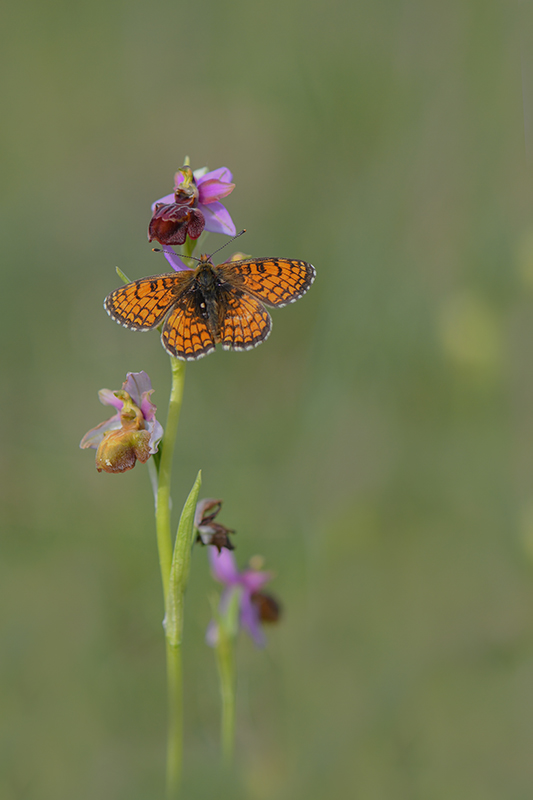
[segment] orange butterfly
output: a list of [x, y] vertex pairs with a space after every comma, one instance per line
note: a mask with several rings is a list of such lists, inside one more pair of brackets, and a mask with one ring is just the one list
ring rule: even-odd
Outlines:
[[227, 262], [215, 267], [210, 260], [210, 256], [203, 255], [196, 269], [176, 272], [140, 279], [115, 290], [105, 298], [104, 307], [113, 319], [127, 328], [143, 331], [154, 329], [164, 322], [161, 335], [162, 344], [169, 354], [183, 360], [196, 360], [215, 350], [215, 343], [221, 343], [224, 349], [243, 350], [251, 349], [267, 338], [271, 328], [271, 318], [263, 304], [273, 307], [280, 307], [297, 300], [307, 292], [315, 277], [315, 268], [305, 261], [277, 258], [268, 258]]

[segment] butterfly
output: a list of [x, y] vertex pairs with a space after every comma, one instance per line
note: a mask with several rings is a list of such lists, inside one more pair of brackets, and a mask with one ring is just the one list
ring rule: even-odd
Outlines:
[[277, 258], [267, 258], [226, 262], [215, 267], [208, 256], [203, 254], [196, 269], [148, 277], [132, 282], [110, 293], [104, 301], [104, 308], [115, 321], [132, 330], [145, 331], [155, 329], [162, 323], [161, 339], [164, 348], [171, 355], [185, 361], [198, 359], [214, 351], [217, 342], [226, 350], [249, 350], [268, 338], [271, 328], [271, 318], [264, 306], [280, 307], [296, 301], [305, 294], [315, 279], [315, 268], [310, 264], [300, 260]]

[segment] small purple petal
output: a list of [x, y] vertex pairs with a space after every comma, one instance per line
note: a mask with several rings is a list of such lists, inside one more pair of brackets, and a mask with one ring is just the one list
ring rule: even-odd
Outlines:
[[205, 231], [221, 233], [232, 236], [236, 234], [236, 229], [229, 213], [221, 203], [215, 202], [208, 205], [199, 204], [200, 209], [204, 215], [205, 219]]
[[117, 397], [115, 395], [111, 390], [103, 389], [98, 392], [99, 399], [102, 404], [112, 406], [119, 411], [122, 409], [124, 401]]
[[150, 397], [153, 391], [150, 378], [144, 371], [137, 373], [127, 373], [127, 378], [123, 385], [123, 389], [128, 392], [133, 401], [141, 410], [146, 424], [145, 426], [150, 434], [150, 452], [152, 455], [156, 453], [164, 432], [161, 424], [157, 421], [155, 416], [157, 407], [151, 401]]
[[97, 449], [104, 436], [105, 433], [110, 430], [117, 430], [121, 428], [120, 414], [117, 414], [109, 419], [101, 423], [86, 433], [82, 439], [79, 446], [82, 449], [92, 448]]
[[127, 377], [123, 384], [123, 390], [129, 394], [134, 404], [143, 410], [143, 415], [147, 418], [142, 406], [143, 395], [153, 391], [151, 381], [146, 372], [142, 371], [137, 373], [129, 372], [127, 373]]
[[210, 561], [212, 573], [216, 580], [227, 585], [238, 583], [240, 578], [235, 559], [230, 551], [224, 548], [219, 553], [216, 547], [210, 546], [208, 549], [208, 556]]
[[246, 590], [252, 594], [262, 588], [262, 586], [268, 582], [273, 578], [273, 573], [249, 569], [241, 573], [241, 584], [246, 587]]
[[150, 397], [154, 390], [152, 389], [143, 392], [141, 396], [141, 401], [139, 405], [144, 417], [145, 421], [152, 422], [155, 420], [155, 414], [157, 407], [151, 402]]
[[245, 591], [242, 595], [241, 600], [240, 621], [242, 628], [246, 630], [254, 640], [258, 647], [263, 647], [266, 642], [266, 638], [261, 627], [258, 609], [252, 602], [250, 594]]
[[179, 271], [190, 270], [181, 259], [169, 245], [163, 245], [163, 252], [166, 259], [171, 266], [175, 271]]

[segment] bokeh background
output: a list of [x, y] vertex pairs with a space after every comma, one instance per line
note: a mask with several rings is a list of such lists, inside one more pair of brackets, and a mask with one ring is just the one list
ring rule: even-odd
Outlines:
[[[243, 637], [239, 643], [238, 764], [232, 776], [219, 771], [217, 683], [212, 652], [203, 643], [213, 589], [204, 549], [195, 550], [186, 627], [186, 744], [184, 797], [241, 800], [321, 800], [329, 796], [368, 800], [526, 800], [533, 792], [533, 229], [532, 217], [533, 15], [529, 6], [485, 0], [399, 0], [224, 2], [29, 0], [4, 6], [1, 57], [3, 66], [1, 303], [3, 402], [1, 449], [1, 732], [0, 795], [4, 800], [149, 800], [162, 796], [165, 752], [165, 678], [161, 597], [149, 481], [142, 465], [122, 476], [96, 474], [92, 453], [77, 449], [82, 434], [107, 416], [97, 399], [98, 388], [119, 389], [127, 371], [147, 370], [163, 422], [169, 390], [169, 364], [155, 334], [132, 334], [113, 323], [102, 310], [102, 298], [117, 285], [116, 264], [133, 279], [167, 269], [145, 239], [151, 201], [170, 191], [174, 171], [188, 154], [194, 167], [230, 167], [238, 187], [226, 202], [238, 228], [249, 230], [239, 247], [257, 256], [294, 256], [316, 264], [318, 280], [303, 301], [276, 313], [270, 341], [246, 355], [220, 352], [188, 367], [175, 468], [175, 518], [200, 466], [204, 476], [203, 495], [225, 498], [221, 521], [236, 529], [239, 562], [259, 552], [277, 576], [271, 587], [284, 604], [284, 619], [261, 652]], [[208, 249], [221, 245], [224, 237], [210, 236]]]

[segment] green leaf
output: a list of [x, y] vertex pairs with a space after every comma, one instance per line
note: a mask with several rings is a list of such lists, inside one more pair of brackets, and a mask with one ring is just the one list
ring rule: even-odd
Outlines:
[[193, 540], [194, 516], [201, 484], [201, 471], [199, 471], [194, 484], [183, 508], [178, 527], [172, 560], [167, 601], [167, 610], [165, 622], [166, 637], [170, 645], [176, 647], [181, 644], [184, 614], [184, 596], [188, 578]]
[[117, 266], [116, 265], [116, 270], [117, 274], [122, 281], [126, 284], [130, 283], [131, 281], [121, 269]]

